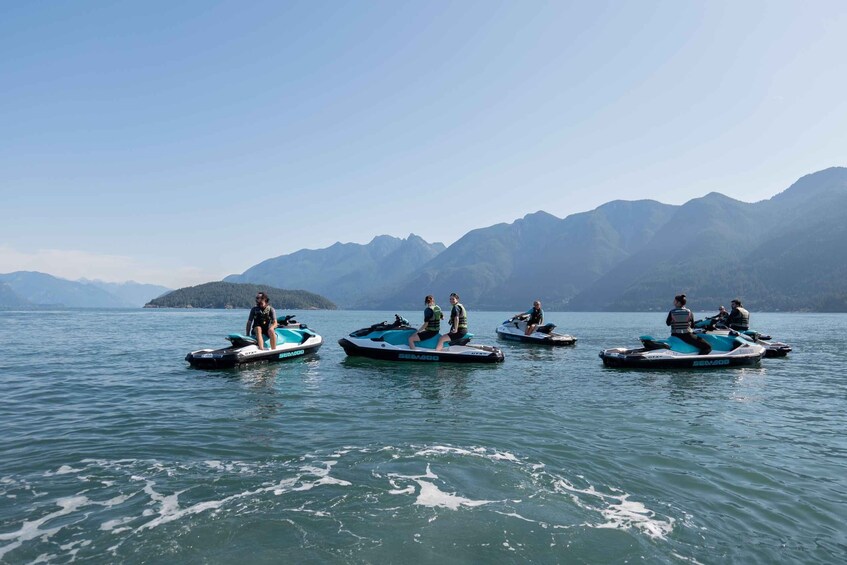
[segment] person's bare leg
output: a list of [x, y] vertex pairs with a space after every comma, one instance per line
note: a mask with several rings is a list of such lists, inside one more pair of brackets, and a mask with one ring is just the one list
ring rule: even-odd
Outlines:
[[408, 340], [408, 345], [410, 349], [415, 349], [415, 343], [416, 343], [421, 340], [416, 331]]
[[277, 336], [275, 330], [276, 329], [270, 329], [270, 345], [271, 349], [275, 349], [276, 348]]
[[262, 334], [262, 328], [260, 327], [256, 327], [255, 332], [256, 330], [256, 336], [258, 349], [260, 350], [264, 350], [264, 338]]

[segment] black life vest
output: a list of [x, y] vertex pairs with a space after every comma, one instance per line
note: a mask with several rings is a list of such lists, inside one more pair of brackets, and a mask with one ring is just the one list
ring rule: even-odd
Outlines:
[[543, 321], [543, 310], [541, 309], [532, 308], [529, 312], [529, 316], [527, 324], [529, 325], [536, 324], [541, 324]]
[[263, 309], [258, 307], [259, 306], [253, 308], [253, 323], [254, 327], [259, 326], [265, 328], [269, 326], [272, 319], [272, 307], [269, 305]]

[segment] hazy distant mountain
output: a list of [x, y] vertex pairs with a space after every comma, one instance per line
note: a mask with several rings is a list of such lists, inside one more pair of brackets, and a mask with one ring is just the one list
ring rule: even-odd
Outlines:
[[39, 272], [18, 271], [13, 273], [5, 274], [0, 274], [0, 283], [4, 283], [17, 297], [34, 306], [51, 306], [93, 308], [119, 308], [131, 306], [128, 303], [104, 290], [93, 285], [59, 278]]
[[225, 278], [225, 282], [253, 283], [286, 288], [304, 288], [323, 295], [346, 308], [360, 305], [364, 297], [371, 296], [391, 287], [444, 250], [444, 245], [440, 243], [429, 243], [411, 233], [405, 240], [385, 235], [376, 237], [366, 245], [351, 243], [337, 243], [327, 248], [314, 250], [303, 250], [263, 261], [239, 275], [232, 275]]
[[217, 309], [250, 308], [255, 305], [255, 295], [261, 290], [268, 294], [279, 317], [283, 314], [283, 310], [322, 309], [332, 310], [337, 308], [335, 304], [323, 296], [300, 290], [288, 290], [259, 285], [222, 282], [212, 282], [190, 287], [181, 288], [151, 300], [145, 307], [150, 308], [202, 308]]
[[769, 200], [753, 204], [736, 201], [716, 193], [686, 203], [671, 217], [646, 248], [632, 255], [574, 298], [568, 308], [586, 310], [636, 310], [669, 308], [675, 294], [685, 291], [693, 308], [709, 311], [739, 295], [751, 309], [773, 310], [782, 309], [847, 311], [847, 230], [844, 211], [847, 207], [847, 168], [832, 168], [804, 177], [785, 191]]
[[411, 307], [421, 302], [423, 295], [431, 292], [443, 302], [452, 291], [458, 292], [465, 304], [484, 309], [517, 309], [525, 307], [535, 298], [541, 298], [548, 309], [565, 308], [573, 295], [597, 279], [652, 238], [655, 231], [665, 222], [676, 207], [646, 200], [633, 202], [618, 201], [609, 203], [593, 211], [572, 215], [562, 220], [543, 211], [531, 214], [511, 224], [500, 224], [470, 232], [406, 280], [404, 285], [392, 293], [374, 300], [372, 306], [380, 308]]
[[738, 296], [753, 310], [806, 310], [847, 311], [847, 168], [832, 168], [803, 177], [785, 191], [764, 202], [745, 203], [714, 192], [676, 207], [652, 201], [613, 201], [594, 210], [560, 219], [545, 212], [532, 213], [510, 224], [500, 224], [471, 231], [448, 248], [411, 236], [406, 241], [381, 235], [367, 245], [337, 244], [324, 250], [306, 250], [266, 261], [239, 275], [225, 279], [307, 288], [327, 295], [346, 307], [409, 309], [420, 306], [424, 295], [432, 293], [442, 303], [455, 290], [468, 308], [520, 310], [539, 297], [548, 309], [585, 310], [667, 310], [674, 295], [685, 291], [693, 308], [708, 312]]
[[141, 308], [151, 300], [172, 290], [164, 286], [149, 284], [144, 284], [131, 281], [120, 283], [113, 283], [96, 280], [81, 279], [77, 282], [92, 285], [106, 291], [116, 297], [129, 306]]
[[0, 308], [20, 308], [30, 306], [31, 303], [17, 294], [6, 282], [0, 282]]

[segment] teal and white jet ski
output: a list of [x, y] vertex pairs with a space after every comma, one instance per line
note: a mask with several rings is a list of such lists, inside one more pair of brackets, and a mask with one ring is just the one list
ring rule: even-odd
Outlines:
[[232, 344], [228, 347], [219, 349], [202, 349], [188, 353], [184, 359], [193, 367], [203, 369], [231, 368], [250, 363], [261, 363], [276, 362], [299, 357], [316, 352], [322, 345], [322, 337], [303, 324], [299, 323], [290, 315], [278, 319], [278, 326], [275, 330], [276, 334], [276, 348], [270, 350], [270, 337], [264, 337], [264, 350], [259, 350], [256, 337], [239, 334], [229, 334], [226, 338]]
[[348, 356], [358, 356], [391, 361], [410, 361], [464, 363], [493, 363], [505, 361], [503, 353], [499, 348], [483, 345], [469, 344], [472, 334], [466, 334], [456, 341], [445, 344], [441, 351], [435, 350], [440, 335], [416, 343], [416, 349], [411, 349], [408, 345], [408, 339], [417, 331], [400, 315], [395, 315], [395, 321], [391, 323], [383, 322], [353, 332], [338, 342]]
[[696, 347], [674, 336], [663, 339], [655, 339], [649, 336], [641, 336], [643, 347], [636, 349], [614, 348], [602, 350], [599, 355], [606, 366], [628, 368], [687, 368], [700, 369], [757, 365], [765, 354], [765, 347], [738, 336], [698, 334], [712, 346], [712, 352], [702, 356]]
[[765, 357], [769, 358], [778, 357], [785, 357], [788, 353], [792, 351], [792, 347], [784, 342], [772, 341], [772, 337], [753, 330], [747, 330], [741, 331], [733, 330], [722, 324], [720, 320], [716, 317], [699, 320], [694, 323], [695, 328], [703, 330], [705, 333], [714, 335], [737, 336], [751, 341], [765, 347]]

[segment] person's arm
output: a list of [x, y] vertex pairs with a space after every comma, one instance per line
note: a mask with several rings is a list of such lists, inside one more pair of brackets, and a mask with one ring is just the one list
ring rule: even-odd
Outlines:
[[423, 323], [417, 331], [422, 333], [428, 325], [428, 323], [435, 314], [431, 308], [427, 307], [424, 312], [424, 319]]
[[269, 327], [271, 331], [275, 329], [278, 325], [276, 313], [274, 308], [272, 306], [270, 309], [271, 321]]
[[250, 334], [252, 324], [254, 316], [254, 312], [252, 308], [251, 308], [246, 325], [245, 334], [249, 336]]
[[666, 319], [666, 325], [670, 326], [672, 323], [672, 316], [671, 312], [669, 312]]

